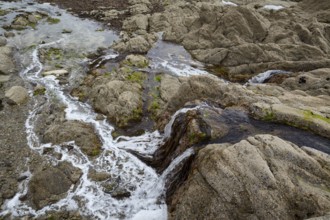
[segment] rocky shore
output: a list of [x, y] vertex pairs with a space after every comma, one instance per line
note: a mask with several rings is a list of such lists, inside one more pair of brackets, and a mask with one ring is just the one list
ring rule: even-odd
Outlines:
[[[157, 171], [157, 175], [164, 176], [175, 159], [189, 151], [193, 152], [174, 167], [166, 177], [165, 185], [168, 219], [319, 219], [327, 219], [330, 210], [330, 2], [323, 0], [317, 2], [310, 0], [293, 1], [271, 0], [246, 1], [241, 0], [225, 1], [213, 0], [183, 1], [179, 0], [77, 1], [47, 0], [82, 17], [92, 18], [103, 23], [105, 28], [115, 28], [120, 38], [109, 48], [95, 48], [95, 54], [77, 54], [56, 48], [42, 49], [39, 56], [47, 71], [42, 71], [43, 77], [55, 77], [69, 95], [83, 104], [88, 104], [97, 114], [95, 121], [106, 121], [113, 125], [112, 138], [118, 143], [129, 136], [136, 136], [157, 130], [162, 133], [163, 139], [157, 149], [149, 154], [141, 153], [138, 149], [130, 148], [126, 151]], [[135, 188], [128, 184], [121, 184], [124, 178], [99, 171], [96, 165], [87, 171], [65, 160], [64, 152], [68, 152], [69, 157], [76, 154], [83, 154], [82, 161], [98, 161], [99, 156], [109, 155], [113, 162], [104, 162], [123, 172], [128, 157], [120, 157], [104, 146], [106, 141], [97, 131], [96, 122], [66, 119], [67, 106], [57, 100], [47, 102], [51, 97], [44, 86], [26, 82], [18, 75], [22, 67], [15, 48], [7, 44], [19, 24], [19, 29], [33, 28], [43, 21], [50, 23], [59, 22], [49, 15], [36, 13], [17, 16], [0, 39], [0, 165], [0, 207], [15, 196], [24, 181], [28, 180], [27, 192], [18, 199], [37, 211], [56, 203], [70, 194], [83, 180], [100, 185], [103, 192], [120, 201], [132, 197]], [[199, 71], [207, 74], [195, 74], [185, 77], [156, 69], [156, 59], [148, 52], [158, 47], [160, 40], [180, 45], [191, 54], [194, 63], [190, 71]], [[40, 152], [32, 151], [26, 142], [26, 120], [35, 103], [41, 103], [38, 111], [35, 131], [42, 144], [53, 143]], [[91, 214], [86, 216], [76, 210], [52, 210], [39, 215], [38, 219], [98, 219]], [[87, 73], [73, 79], [71, 72], [63, 67], [66, 59], [73, 56], [94, 60], [84, 67]], [[117, 52], [113, 58], [103, 59], [108, 50]], [[0, 218], [12, 219], [10, 212]], [[84, 205], [82, 198], [73, 198], [80, 203]], [[117, 215], [118, 220], [130, 217]], [[182, 62], [183, 58], [178, 56], [175, 61]], [[136, 176], [145, 175], [143, 169]], [[25, 219], [34, 219], [32, 214]], [[69, 29], [64, 34], [71, 34]]]

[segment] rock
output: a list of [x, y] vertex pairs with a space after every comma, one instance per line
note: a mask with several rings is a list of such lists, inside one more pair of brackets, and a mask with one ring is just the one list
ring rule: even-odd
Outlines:
[[4, 46], [0, 47], [0, 75], [9, 75], [15, 73], [16, 69], [16, 68], [13, 56], [13, 48], [8, 46]]
[[99, 182], [105, 181], [111, 179], [111, 174], [110, 174], [106, 172], [97, 172], [96, 170], [92, 169], [91, 168], [88, 174], [88, 178], [89, 178], [94, 181]]
[[112, 197], [117, 199], [119, 200], [127, 198], [131, 196], [131, 193], [125, 189], [123, 188], [118, 187], [118, 188], [115, 189], [115, 190], [110, 193]]
[[146, 73], [136, 71], [131, 67], [131, 63], [125, 61], [121, 63], [121, 67], [113, 69], [110, 73], [97, 76], [92, 76], [86, 77], [84, 81], [75, 94], [86, 94], [86, 100], [89, 100], [96, 111], [105, 115], [111, 122], [120, 127], [126, 127], [141, 121], [143, 112], [142, 109], [143, 105], [142, 94], [144, 82], [146, 78]]
[[169, 201], [170, 219], [203, 219], [208, 218], [217, 219], [302, 219], [324, 215], [329, 212], [330, 206], [330, 177], [329, 166], [323, 166], [330, 163], [330, 159], [328, 155], [318, 152], [319, 156], [311, 155], [297, 146], [271, 135], [258, 135], [234, 144], [212, 144], [200, 150], [190, 172], [188, 179]]
[[135, 1], [137, 0], [130, 0], [130, 5], [129, 10], [130, 12], [133, 16], [139, 14], [146, 14], [151, 12], [150, 8], [151, 6], [151, 4], [149, 0]]
[[324, 95], [330, 96], [330, 70], [329, 68], [325, 68], [323, 69], [318, 69], [308, 72], [299, 73], [295, 74], [296, 76], [289, 77], [284, 80], [283, 81], [280, 85], [282, 87], [289, 90], [300, 90], [305, 91], [307, 94], [315, 96]]
[[0, 47], [5, 46], [7, 43], [7, 39], [4, 37], [0, 36]]
[[28, 92], [24, 87], [18, 86], [12, 86], [7, 92], [6, 90], [5, 97], [9, 99], [8, 100], [9, 104], [16, 104], [18, 105], [23, 104], [27, 101], [29, 97]]
[[162, 75], [161, 74], [160, 91], [160, 95], [161, 99], [165, 101], [167, 103], [178, 91], [180, 87], [181, 83], [179, 78], [166, 74]]
[[121, 13], [120, 11], [112, 9], [112, 10], [105, 11], [104, 14], [105, 18], [103, 19], [106, 20], [117, 19]]
[[5, 32], [4, 35], [6, 38], [14, 37], [15, 35], [15, 33], [11, 32]]
[[[222, 67], [226, 67], [229, 75], [253, 74], [271, 69], [281, 69], [293, 71], [306, 71], [328, 67], [330, 63], [330, 52], [329, 37], [330, 29], [324, 20], [328, 20], [326, 10], [308, 10], [308, 8], [318, 8], [310, 1], [304, 1], [300, 4], [282, 0], [281, 5], [285, 5], [285, 10], [270, 12], [259, 7], [267, 3], [263, 1], [235, 1], [241, 6], [233, 7], [223, 5], [218, 1], [208, 1], [188, 2], [176, 1], [164, 6], [164, 11], [150, 15], [149, 21], [149, 33], [156, 32], [164, 32], [164, 39], [182, 44], [194, 57], [200, 61]], [[328, 5], [324, 0], [320, 4]], [[320, 17], [320, 22], [313, 17]], [[133, 20], [133, 18], [129, 18], [126, 22]], [[289, 26], [290, 31], [286, 32]]]
[[330, 107], [330, 101], [329, 96], [322, 96], [316, 97], [310, 96], [304, 93], [294, 91], [290, 92], [276, 86], [266, 85], [250, 85], [246, 87], [236, 84], [224, 82], [212, 76], [194, 76], [189, 78], [186, 82], [182, 83], [176, 94], [171, 98], [166, 107], [166, 111], [172, 114], [176, 111], [184, 106], [188, 102], [204, 99], [217, 103], [221, 106], [226, 107], [234, 106], [238, 107], [242, 107], [251, 114], [254, 118], [269, 121], [278, 122], [305, 129], [310, 130], [325, 137], [330, 137]]
[[3, 83], [9, 81], [9, 80], [11, 76], [9, 75], [0, 75], [0, 83]]
[[146, 33], [148, 26], [148, 20], [149, 16], [141, 14], [140, 14], [133, 16], [128, 19], [124, 21], [123, 26], [123, 30], [127, 31], [128, 32], [132, 32], [139, 31], [136, 33]]
[[139, 85], [135, 84], [128, 84], [123, 81], [113, 80], [104, 85], [97, 86], [92, 89], [90, 97], [92, 101], [95, 108], [102, 113], [105, 114], [112, 120], [121, 127], [126, 125], [130, 120], [139, 117], [139, 112], [142, 107], [141, 93]]
[[48, 127], [44, 134], [43, 139], [43, 143], [61, 144], [65, 142], [74, 141], [80, 147], [83, 152], [89, 156], [97, 156], [101, 152], [101, 148], [102, 144], [101, 142], [95, 133], [93, 128], [91, 125], [85, 124], [81, 122], [75, 121], [66, 121], [61, 123], [54, 123]]
[[309, 220], [328, 220], [330, 217], [330, 213], [327, 214], [323, 216], [312, 218], [307, 219]]
[[36, 209], [40, 209], [46, 206], [54, 203], [58, 201], [64, 197], [72, 185], [76, 183], [79, 179], [81, 175], [81, 171], [77, 168], [74, 167], [68, 163], [62, 163], [58, 166], [54, 167], [48, 167], [45, 169], [34, 174], [29, 184], [28, 196], [27, 194], [28, 199]]
[[[164, 130], [166, 138], [164, 143], [154, 152], [152, 160], [144, 157], [138, 154], [136, 155], [148, 164], [156, 169], [160, 174], [164, 171], [174, 159], [193, 146], [197, 148], [201, 146], [208, 141], [212, 141], [220, 139], [224, 137], [228, 134], [234, 119], [231, 117], [235, 114], [228, 114], [231, 110], [226, 110], [207, 108], [201, 108], [199, 109], [193, 110], [177, 115], [170, 128], [168, 125]], [[230, 122], [226, 119], [229, 117], [233, 120]]]
[[28, 25], [29, 23], [28, 19], [24, 16], [22, 15], [18, 15], [13, 22], [13, 25], [21, 26], [23, 27]]
[[69, 74], [69, 73], [68, 71], [64, 69], [59, 69], [61, 70], [54, 70], [43, 72], [42, 75], [45, 76], [54, 75], [52, 76], [58, 77], [63, 76]]
[[32, 14], [28, 15], [28, 22], [30, 23], [37, 24], [38, 22], [38, 17]]
[[114, 50], [116, 50], [122, 52], [137, 53], [146, 54], [157, 40], [157, 36], [155, 35], [143, 35], [145, 36], [138, 35], [138, 36], [131, 38], [126, 41], [121, 41], [117, 43], [112, 46]]
[[0, 98], [0, 111], [2, 111], [4, 107], [2, 100]]
[[126, 65], [132, 66], [140, 68], [146, 68], [148, 66], [149, 62], [149, 60], [144, 56], [140, 55], [136, 55], [130, 54], [132, 55], [128, 55], [125, 59], [125, 61], [124, 61]]

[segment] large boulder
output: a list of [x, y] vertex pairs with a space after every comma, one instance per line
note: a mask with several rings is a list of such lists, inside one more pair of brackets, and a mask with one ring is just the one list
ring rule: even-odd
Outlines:
[[29, 97], [27, 89], [23, 88], [25, 87], [18, 86], [14, 86], [10, 88], [10, 89], [6, 91], [5, 96], [8, 100], [9, 104], [14, 104], [18, 105], [23, 104], [27, 101]]
[[272, 135], [259, 135], [235, 144], [212, 144], [199, 151], [197, 158], [193, 165], [187, 181], [170, 199], [170, 219], [302, 219], [324, 215], [330, 211], [330, 157], [323, 153], [307, 148], [301, 148]]
[[46, 130], [43, 137], [43, 142], [48, 143], [57, 144], [61, 144], [65, 142], [74, 141], [81, 148], [83, 152], [90, 156], [97, 156], [101, 152], [101, 148], [102, 144], [97, 135], [96, 135], [92, 126], [78, 121], [67, 121], [63, 122], [58, 122], [50, 125]]

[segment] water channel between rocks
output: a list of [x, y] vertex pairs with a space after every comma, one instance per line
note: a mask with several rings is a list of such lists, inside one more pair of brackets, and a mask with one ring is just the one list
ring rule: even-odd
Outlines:
[[[89, 105], [71, 97], [67, 91], [78, 83], [86, 74], [88, 60], [85, 55], [95, 52], [99, 47], [108, 48], [118, 37], [115, 32], [105, 29], [98, 23], [88, 20], [83, 20], [49, 4], [31, 4], [27, 1], [16, 3], [0, 2], [2, 9], [11, 10], [8, 14], [2, 17], [0, 24], [9, 23], [20, 13], [29, 12], [42, 12], [55, 19], [59, 19], [59, 23], [41, 22], [36, 26], [16, 32], [15, 36], [8, 42], [19, 50], [18, 60], [22, 63], [21, 77], [28, 83], [32, 85], [39, 84], [46, 88], [46, 101], [42, 99], [33, 99], [30, 104], [30, 113], [26, 123], [27, 141], [28, 145], [32, 150], [42, 154], [45, 149], [52, 147], [54, 151], [63, 155], [60, 159], [48, 155], [47, 159], [54, 165], [66, 161], [83, 172], [77, 186], [70, 189], [66, 197], [51, 205], [38, 210], [33, 209], [19, 199], [27, 193], [29, 181], [32, 175], [28, 167], [22, 173], [28, 178], [21, 182], [19, 191], [13, 198], [6, 201], [0, 212], [0, 217], [10, 214], [14, 217], [21, 217], [30, 215], [37, 217], [45, 214], [50, 211], [69, 210], [79, 210], [81, 215], [96, 219], [167, 219], [167, 211], [165, 189], [167, 177], [176, 166], [194, 153], [194, 149], [189, 149], [175, 159], [161, 175], [129, 152], [130, 149], [145, 155], [150, 155], [171, 135], [171, 127], [176, 116], [192, 109], [205, 108], [214, 108], [205, 104], [196, 107], [181, 109], [173, 117], [165, 129], [165, 134], [161, 134], [157, 131], [149, 132], [137, 137], [121, 137], [115, 140], [112, 136], [114, 127], [105, 120], [97, 120], [97, 115]], [[103, 151], [97, 158], [88, 158], [73, 141], [59, 145], [42, 144], [35, 130], [36, 122], [40, 113], [45, 105], [52, 102], [59, 102], [66, 106], [65, 111], [67, 120], [76, 120], [91, 124], [102, 142]], [[151, 62], [150, 68], [154, 71], [166, 72], [179, 76], [184, 76], [208, 74], [203, 68], [203, 64], [193, 61], [191, 57], [182, 47], [159, 40], [157, 44], [147, 55]], [[219, 119], [219, 123], [235, 124], [249, 121], [256, 128], [255, 134], [263, 131], [275, 133], [294, 142], [299, 139], [298, 144], [310, 146], [318, 142], [317, 148], [330, 153], [326, 145], [329, 144], [328, 140], [309, 134], [307, 141], [297, 138], [299, 132], [286, 126], [282, 126], [254, 121], [235, 113], [228, 113], [225, 119]], [[70, 71], [68, 84], [62, 84], [53, 76], [42, 77], [42, 72], [50, 67], [45, 66], [40, 59], [41, 50], [50, 48], [59, 49], [67, 54], [67, 59], [61, 63], [62, 68]], [[115, 181], [111, 183], [113, 188], [125, 191], [129, 196], [123, 199], [116, 198], [113, 194], [106, 192], [101, 184], [90, 179], [88, 175], [90, 169], [110, 174]], [[230, 142], [240, 140], [246, 136], [238, 135], [233, 128], [227, 139], [217, 140]], [[115, 58], [118, 54], [108, 49], [107, 54], [103, 56], [104, 60]], [[6, 31], [0, 28], [0, 35]], [[72, 146], [70, 150], [64, 146]], [[297, 136], [291, 136], [287, 134], [294, 134]]]

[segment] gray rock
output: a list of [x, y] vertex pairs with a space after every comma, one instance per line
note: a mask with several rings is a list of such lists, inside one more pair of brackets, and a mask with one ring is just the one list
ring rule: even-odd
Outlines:
[[30, 182], [29, 187], [27, 198], [32, 204], [36, 209], [40, 209], [46, 206], [54, 203], [58, 201], [64, 197], [72, 185], [76, 183], [79, 179], [81, 175], [81, 171], [77, 168], [75, 168], [71, 165], [67, 163], [63, 163], [56, 167], [48, 167], [41, 171], [34, 174]]
[[29, 16], [28, 14], [28, 20], [29, 22], [34, 24], [38, 23], [38, 19], [34, 14], [30, 14]]
[[8, 75], [14, 73], [16, 70], [15, 61], [14, 63], [13, 54], [13, 48], [8, 46], [3, 46], [1, 47], [0, 48], [0, 75], [5, 74], [3, 75]]
[[21, 26], [23, 27], [28, 25], [29, 24], [29, 20], [24, 16], [21, 15], [17, 16], [13, 22], [13, 25]]
[[167, 74], [165, 74], [161, 76], [160, 91], [160, 95], [163, 101], [167, 102], [177, 93], [179, 89], [181, 84], [180, 80], [176, 77], [171, 76]]
[[11, 32], [5, 32], [4, 35], [6, 38], [14, 37], [15, 35], [15, 33]]
[[66, 121], [61, 123], [55, 123], [49, 126], [45, 132], [43, 139], [43, 142], [46, 143], [61, 144], [65, 142], [74, 141], [81, 148], [83, 152], [90, 156], [97, 156], [101, 151], [101, 143], [99, 139], [95, 133], [92, 126], [81, 122], [75, 121]]
[[7, 92], [6, 90], [5, 96], [8, 100], [9, 104], [16, 104], [18, 105], [23, 104], [27, 101], [29, 97], [28, 92], [24, 87], [18, 86], [12, 86]]
[[0, 36], [0, 47], [5, 46], [7, 43], [7, 39], [4, 37]]
[[0, 83], [3, 83], [9, 81], [9, 80], [11, 76], [9, 75], [0, 75]]
[[330, 177], [329, 166], [323, 166], [330, 163], [329, 156], [320, 152], [312, 154], [308, 152], [317, 150], [302, 149], [277, 137], [269, 135], [259, 135], [235, 144], [217, 144], [209, 145], [199, 152], [195, 163], [185, 184], [180, 188], [172, 199], [170, 206], [171, 214], [170, 219], [298, 219], [304, 219], [309, 217], [325, 215], [330, 210]]
[[[326, 10], [316, 10], [317, 6], [310, 1], [303, 1], [298, 5], [290, 1], [282, 1], [285, 10], [271, 12], [257, 7], [264, 5], [266, 1], [236, 1], [241, 7], [232, 7], [223, 5], [220, 1], [207, 1], [189, 2], [175, 1], [165, 7], [163, 12], [152, 14], [149, 20], [149, 31], [154, 32], [164, 32], [164, 39], [180, 43], [194, 55], [198, 60], [218, 66], [227, 67], [227, 75], [251, 74], [271, 69], [283, 69], [299, 71], [305, 71], [328, 67], [330, 63], [329, 27], [326, 22], [320, 22], [313, 18], [319, 14], [324, 21]], [[320, 4], [327, 8], [327, 2], [322, 0]]]
[[113, 191], [110, 193], [112, 197], [117, 199], [120, 200], [131, 196], [131, 193], [125, 189], [123, 188], [117, 187], [119, 188], [117, 188]]
[[149, 61], [145, 56], [139, 55], [135, 55], [131, 54], [131, 55], [126, 56], [125, 61], [124, 61], [127, 65], [140, 68], [144, 68], [148, 66], [149, 65]]
[[149, 16], [141, 14], [139, 14], [134, 16], [133, 16], [128, 19], [124, 21], [123, 27], [123, 31], [124, 30], [128, 32], [131, 32], [140, 31], [141, 34], [141, 31], [146, 31], [148, 27], [148, 20]]
[[88, 174], [88, 178], [94, 181], [99, 182], [100, 182], [111, 179], [111, 174], [110, 174], [106, 172], [97, 172], [96, 170], [92, 169], [91, 168]]
[[[119, 126], [125, 126], [130, 118], [134, 118], [134, 111], [137, 111], [142, 108], [141, 91], [140, 85], [136, 84], [130, 84], [123, 81], [113, 80], [104, 85], [100, 85], [92, 88], [90, 97], [96, 109], [107, 115], [110, 119], [115, 121]], [[138, 114], [138, 112], [135, 113]]]
[[135, 37], [131, 38], [126, 41], [121, 41], [113, 45], [113, 49], [114, 49], [121, 52], [138, 53], [145, 54], [148, 52], [156, 41], [157, 40], [157, 36], [155, 35], [151, 35], [147, 34], [149, 35], [142, 35], [144, 36], [139, 35]]
[[325, 137], [330, 137], [330, 107], [330, 101], [329, 96], [310, 96], [303, 92], [298, 92], [294, 91], [290, 92], [276, 86], [264, 85], [250, 85], [246, 87], [236, 84], [226, 83], [221, 80], [211, 76], [195, 76], [189, 78], [186, 82], [182, 83], [178, 91], [170, 100], [167, 105], [166, 110], [172, 114], [176, 111], [184, 106], [187, 102], [204, 99], [211, 100], [227, 107], [232, 106], [239, 106], [245, 108], [254, 118], [270, 121], [274, 121], [305, 129], [311, 130], [316, 133]]
[[322, 69], [317, 69], [309, 72], [294, 74], [295, 76], [289, 77], [283, 81], [280, 85], [282, 87], [289, 90], [300, 90], [304, 91], [308, 94], [315, 96], [324, 95], [330, 96], [330, 70], [329, 68], [326, 68]]

